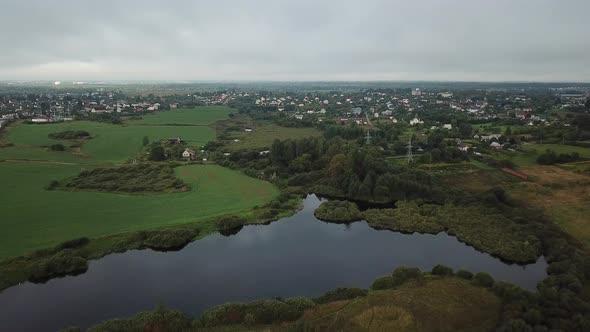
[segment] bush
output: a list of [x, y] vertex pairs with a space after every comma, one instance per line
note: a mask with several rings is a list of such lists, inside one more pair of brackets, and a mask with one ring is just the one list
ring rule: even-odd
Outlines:
[[78, 238], [71, 240], [66, 241], [59, 244], [54, 248], [58, 251], [66, 249], [70, 249], [82, 247], [90, 242], [90, 239], [87, 237], [80, 237], [82, 238]]
[[57, 277], [68, 275], [76, 275], [84, 272], [88, 269], [88, 265], [86, 259], [82, 257], [74, 255], [68, 250], [63, 250], [47, 258], [36, 261], [32, 265], [28, 267], [28, 279], [33, 282], [42, 282]]
[[125, 331], [149, 331], [168, 332], [187, 331], [191, 329], [193, 321], [190, 317], [181, 312], [160, 307], [156, 311], [140, 313], [128, 319], [116, 319], [104, 322], [88, 329], [88, 332], [102, 332]]
[[419, 281], [423, 279], [423, 273], [417, 268], [408, 267], [404, 266], [400, 266], [392, 272], [392, 277], [397, 285], [400, 285], [409, 280], [419, 280]]
[[456, 273], [457, 276], [463, 279], [470, 280], [473, 278], [473, 273], [470, 272], [462, 269], [460, 271], [459, 269]]
[[397, 286], [394, 282], [393, 278], [390, 276], [382, 276], [384, 277], [380, 277], [373, 282], [371, 286], [371, 289], [375, 290], [379, 290], [395, 288]]
[[423, 281], [423, 273], [417, 268], [413, 268], [402, 266], [396, 268], [390, 276], [381, 277], [374, 281], [371, 287], [374, 290], [395, 288], [401, 285], [410, 280], [415, 280], [419, 282]]
[[244, 225], [247, 221], [245, 218], [243, 218], [236, 216], [224, 216], [226, 217], [222, 217], [217, 221], [217, 225], [220, 230], [231, 230], [239, 227]]
[[491, 288], [494, 284], [494, 280], [489, 274], [484, 272], [480, 272], [480, 273], [475, 274], [472, 280], [472, 281], [475, 285], [484, 287], [489, 288]]
[[337, 288], [337, 289], [329, 291], [318, 297], [312, 300], [316, 303], [320, 304], [337, 301], [343, 300], [347, 300], [359, 297], [363, 297], [368, 295], [368, 290], [356, 288]]
[[446, 276], [452, 275], [453, 274], [453, 270], [451, 268], [444, 265], [439, 264], [434, 267], [433, 268], [431, 272], [435, 275]]
[[50, 149], [54, 151], [65, 151], [65, 146], [62, 144], [57, 143], [59, 144], [54, 144], [50, 146]]
[[68, 140], [85, 138], [90, 136], [89, 132], [81, 130], [76, 131], [72, 130], [67, 130], [62, 132], [52, 133], [48, 134], [48, 137], [52, 139], [57, 139]]
[[245, 324], [249, 325], [266, 324], [271, 324], [275, 322], [294, 321], [303, 315], [303, 311], [316, 305], [314, 302], [305, 298], [292, 298], [287, 300], [279, 299], [263, 300], [254, 302], [247, 304], [237, 304], [237, 303], [221, 305], [205, 312], [199, 321], [201, 326], [206, 327], [211, 327], [225, 325]]
[[143, 246], [151, 249], [163, 251], [170, 250], [177, 250], [182, 248], [192, 241], [199, 233], [197, 230], [179, 229], [165, 229], [161, 230], [141, 233], [143, 237]]
[[314, 214], [318, 219], [322, 220], [338, 222], [349, 222], [356, 221], [362, 219], [362, 215], [358, 207], [355, 203], [346, 201], [339, 201], [335, 200], [322, 203], [314, 212]]
[[52, 190], [58, 187], [59, 185], [59, 181], [55, 180], [53, 180], [48, 184], [47, 188], [48, 190]]

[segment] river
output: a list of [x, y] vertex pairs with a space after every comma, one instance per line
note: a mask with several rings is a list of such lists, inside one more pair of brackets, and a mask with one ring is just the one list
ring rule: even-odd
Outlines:
[[54, 279], [43, 284], [23, 283], [0, 292], [0, 331], [54, 331], [70, 326], [88, 327], [106, 319], [130, 316], [140, 311], [153, 310], [157, 304], [164, 304], [192, 315], [198, 315], [208, 308], [231, 301], [249, 301], [275, 297], [316, 296], [337, 287], [368, 287], [378, 277], [389, 273], [401, 264], [429, 270], [436, 264], [443, 264], [456, 269], [463, 268], [472, 272], [488, 271], [496, 280], [505, 280], [533, 291], [537, 283], [546, 277], [546, 262], [542, 257], [534, 264], [525, 265], [509, 264], [469, 246], [446, 234], [406, 234], [370, 228], [363, 220], [348, 225], [328, 223], [317, 220], [312, 214], [321, 201], [314, 195], [309, 195], [304, 201], [304, 208], [293, 216], [265, 225], [247, 225], [235, 235], [225, 236], [217, 233], [192, 243], [180, 251], [167, 253], [148, 250], [134, 250], [119, 254], [115, 254], [90, 262], [88, 271], [81, 275]]

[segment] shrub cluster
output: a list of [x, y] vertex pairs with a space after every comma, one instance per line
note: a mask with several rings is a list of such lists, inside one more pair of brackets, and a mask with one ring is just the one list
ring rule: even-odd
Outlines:
[[72, 140], [86, 138], [90, 136], [89, 132], [81, 130], [73, 131], [75, 130], [67, 130], [65, 131], [53, 133], [48, 134], [48, 137], [52, 139]]
[[[123, 192], [132, 193], [136, 192], [159, 193], [166, 193], [186, 191], [190, 189], [190, 185], [175, 177], [174, 171], [169, 165], [145, 165], [124, 166], [117, 168], [98, 168], [91, 170], [83, 171], [76, 177], [68, 181], [60, 187], [67, 189], [74, 189], [91, 190], [113, 192]], [[52, 188], [56, 188], [54, 183]]]
[[296, 298], [263, 300], [246, 304], [236, 303], [232, 303], [219, 306], [205, 312], [199, 320], [199, 324], [203, 327], [212, 327], [225, 325], [244, 324], [248, 325], [265, 324], [271, 324], [277, 322], [293, 321], [301, 317], [306, 309], [310, 308], [316, 305], [312, 300], [301, 297]]
[[35, 282], [42, 282], [57, 277], [68, 275], [76, 275], [85, 272], [88, 268], [87, 260], [84, 258], [74, 254], [71, 250], [62, 250], [48, 257], [44, 258], [29, 266], [27, 273], [30, 281]]
[[65, 151], [65, 146], [63, 144], [57, 143], [59, 144], [54, 144], [49, 147], [51, 150], [56, 151]]
[[362, 219], [362, 215], [357, 205], [354, 202], [333, 200], [322, 203], [314, 212], [314, 214], [318, 219], [323, 220], [337, 222], [347, 222], [356, 221]]
[[165, 229], [161, 230], [140, 232], [143, 246], [155, 250], [163, 251], [178, 250], [182, 248], [192, 241], [199, 233], [199, 230], [179, 229]]
[[331, 302], [344, 300], [348, 300], [359, 297], [364, 297], [368, 295], [368, 290], [364, 289], [354, 288], [337, 288], [337, 289], [329, 291], [320, 296], [313, 299], [314, 302], [318, 304], [322, 304]]
[[419, 282], [423, 281], [423, 274], [418, 268], [414, 268], [403, 266], [396, 268], [391, 275], [384, 276], [379, 278], [374, 281], [371, 287], [374, 290], [390, 289], [398, 287], [406, 282], [410, 280], [415, 280]]

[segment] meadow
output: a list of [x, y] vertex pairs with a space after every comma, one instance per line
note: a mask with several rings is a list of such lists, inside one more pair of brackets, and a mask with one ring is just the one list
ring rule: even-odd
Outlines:
[[[67, 147], [71, 145], [72, 141], [49, 139], [49, 134], [66, 130], [86, 130], [91, 134], [92, 138], [84, 142], [80, 150], [81, 156], [95, 161], [110, 162], [124, 162], [136, 156], [141, 150], [143, 146], [143, 137], [147, 136], [150, 141], [154, 141], [174, 137], [180, 137], [189, 144], [195, 146], [201, 146], [215, 139], [215, 132], [212, 128], [204, 126], [163, 126], [117, 125], [104, 123], [81, 121], [50, 124], [21, 124], [9, 129], [6, 135], [6, 139], [20, 149], [37, 149], [54, 144], [60, 143]], [[19, 156], [30, 154], [34, 157], [35, 152], [19, 152], [12, 156], [10, 150], [4, 151], [0, 150], [0, 156], [6, 159], [15, 159]], [[72, 161], [63, 154], [55, 154], [51, 160], [62, 160], [61, 156]], [[33, 159], [41, 159], [43, 158], [29, 158]]]
[[256, 125], [251, 132], [241, 131], [231, 131], [231, 137], [239, 140], [238, 142], [232, 141], [228, 142], [225, 147], [231, 151], [245, 149], [259, 149], [270, 148], [270, 147], [275, 139], [283, 140], [290, 139], [299, 139], [307, 137], [316, 137], [321, 136], [321, 132], [314, 128], [302, 128], [282, 127], [275, 124], [264, 122], [256, 123]]
[[146, 124], [169, 125], [181, 124], [182, 125], [210, 125], [217, 121], [227, 118], [229, 114], [235, 111], [232, 108], [224, 106], [200, 106], [190, 109], [177, 109], [149, 114], [144, 116], [140, 119], [136, 120], [130, 120], [128, 124]]
[[74, 176], [88, 167], [83, 165], [65, 165], [46, 163], [0, 162], [0, 181], [3, 187], [0, 202], [0, 211], [2, 211], [0, 241], [0, 260], [25, 253], [32, 250], [52, 246], [64, 241], [84, 236], [92, 238], [117, 233], [134, 231], [162, 226], [195, 222], [216, 216], [228, 214], [237, 214], [248, 211], [256, 205], [263, 205], [278, 195], [278, 190], [271, 184], [248, 177], [238, 172], [214, 165], [198, 165], [182, 166], [175, 169], [177, 176], [192, 187], [191, 191], [171, 194], [137, 195], [91, 192], [83, 192], [49, 191], [45, 189], [50, 181]]
[[570, 145], [554, 144], [547, 144], [527, 143], [522, 145], [519, 151], [509, 152], [508, 151], [496, 152], [493, 155], [498, 159], [509, 159], [518, 166], [521, 167], [529, 166], [537, 164], [537, 157], [548, 149], [554, 151], [558, 154], [563, 153], [570, 153], [575, 152], [579, 153], [582, 158], [590, 158], [590, 148]]
[[[225, 214], [237, 214], [251, 210], [254, 206], [263, 205], [278, 195], [278, 190], [272, 185], [215, 165], [200, 165], [182, 166], [174, 169], [175, 175], [188, 184], [191, 190], [186, 192], [161, 194], [134, 194], [81, 191], [46, 190], [51, 182], [75, 177], [82, 171], [100, 167], [111, 167], [134, 158], [143, 150], [143, 138], [148, 136], [149, 142], [179, 136], [191, 146], [200, 146], [215, 138], [215, 130], [207, 125], [227, 117], [232, 109], [222, 106], [216, 106], [168, 111], [151, 114], [140, 120], [130, 120], [121, 125], [100, 122], [78, 121], [49, 124], [33, 124], [17, 123], [2, 132], [3, 143], [8, 146], [0, 149], [0, 182], [3, 186], [0, 201], [0, 209], [3, 213], [0, 224], [3, 231], [0, 235], [0, 260], [36, 249], [52, 246], [58, 243], [82, 236], [94, 238], [117, 233], [134, 231], [157, 227], [196, 222]], [[50, 139], [48, 135], [70, 130], [85, 131], [91, 134], [91, 139], [77, 140]], [[62, 152], [52, 151], [46, 146], [60, 143], [69, 148], [73, 143], [82, 145]]]

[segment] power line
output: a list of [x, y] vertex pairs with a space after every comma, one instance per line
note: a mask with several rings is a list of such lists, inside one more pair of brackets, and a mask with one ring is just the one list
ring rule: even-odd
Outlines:
[[412, 162], [413, 160], [412, 144], [411, 135], [409, 137], [408, 147], [407, 145], [408, 150], [407, 152], [406, 159], [408, 164]]

